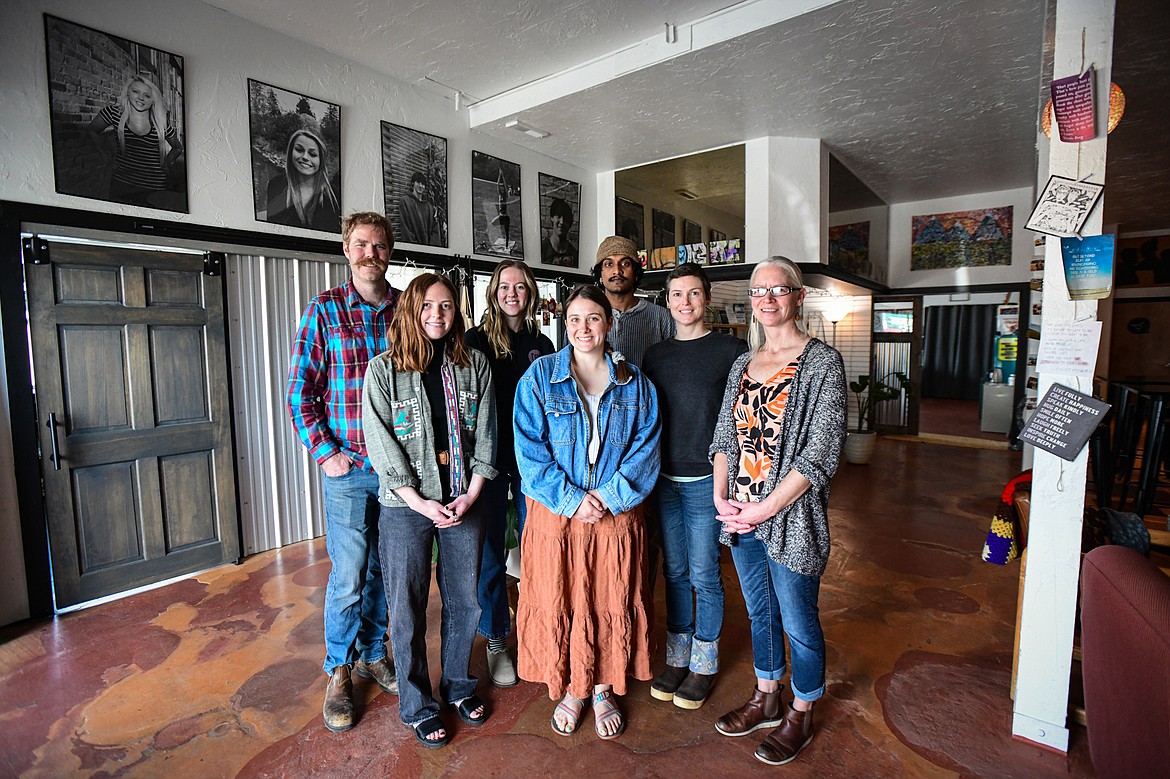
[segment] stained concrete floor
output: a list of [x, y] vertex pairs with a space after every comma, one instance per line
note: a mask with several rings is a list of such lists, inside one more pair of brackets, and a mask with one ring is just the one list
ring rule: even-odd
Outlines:
[[[397, 719], [397, 698], [360, 679], [355, 691], [362, 704], [360, 723], [348, 733], [332, 734], [322, 727], [321, 604], [329, 567], [323, 538], [271, 552], [169, 586], [43, 623], [5, 629], [0, 639], [0, 775], [43, 777], [537, 776], [554, 774], [592, 776], [1092, 777], [1084, 729], [1073, 726], [1068, 756], [1012, 740], [1009, 689], [1018, 569], [981, 563], [980, 551], [997, 495], [1019, 466], [1016, 454], [887, 440], [871, 466], [843, 465], [832, 487], [831, 514], [834, 550], [821, 589], [822, 618], [828, 643], [828, 693], [817, 709], [817, 737], [794, 763], [776, 769], [751, 757], [763, 733], [732, 740], [716, 733], [715, 718], [744, 701], [752, 689], [750, 640], [743, 602], [729, 556], [723, 566], [728, 592], [721, 675], [706, 706], [694, 712], [650, 699], [647, 683], [636, 683], [622, 703], [630, 722], [617, 741], [598, 741], [587, 713], [581, 731], [568, 739], [553, 734], [548, 724], [553, 705], [542, 688], [527, 682], [503, 691], [480, 685], [492, 713], [488, 725], [472, 731], [447, 715], [455, 737], [445, 750], [423, 750]], [[437, 671], [437, 594], [430, 615], [432, 670]], [[476, 646], [472, 671], [486, 680], [482, 646]], [[663, 624], [661, 586], [656, 619]]]

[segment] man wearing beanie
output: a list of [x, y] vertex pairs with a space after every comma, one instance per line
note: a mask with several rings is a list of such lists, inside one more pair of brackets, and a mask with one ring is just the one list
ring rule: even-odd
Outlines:
[[631, 364], [639, 366], [646, 351], [650, 346], [672, 337], [675, 331], [674, 322], [667, 309], [638, 298], [634, 294], [643, 272], [637, 257], [637, 247], [630, 239], [619, 236], [610, 236], [602, 241], [597, 251], [593, 275], [594, 279], [604, 290], [613, 309], [614, 325], [607, 338], [610, 344]]

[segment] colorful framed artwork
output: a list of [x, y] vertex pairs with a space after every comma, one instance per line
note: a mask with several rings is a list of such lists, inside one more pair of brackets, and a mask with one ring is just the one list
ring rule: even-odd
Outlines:
[[1013, 206], [997, 208], [912, 216], [911, 271], [971, 267], [1010, 265], [1013, 256], [1011, 247]]

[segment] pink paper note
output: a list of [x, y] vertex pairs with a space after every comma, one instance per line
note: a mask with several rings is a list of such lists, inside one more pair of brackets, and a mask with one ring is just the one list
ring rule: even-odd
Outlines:
[[1094, 116], [1093, 85], [1093, 71], [1090, 67], [1084, 74], [1054, 80], [1051, 85], [1053, 109], [1061, 141], [1068, 143], [1082, 142], [1093, 139], [1096, 135]]

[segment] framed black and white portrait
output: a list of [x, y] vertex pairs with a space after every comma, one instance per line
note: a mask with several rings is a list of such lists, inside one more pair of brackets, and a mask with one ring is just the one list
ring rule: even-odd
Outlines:
[[177, 212], [188, 213], [184, 99], [185, 77], [184, 57], [46, 14], [44, 18], [55, 187], [58, 193]]
[[251, 160], [255, 216], [259, 221], [333, 233], [341, 233], [341, 106], [248, 78], [249, 118], [251, 146]]
[[541, 229], [540, 260], [542, 264], [577, 268], [579, 261], [579, 240], [580, 184], [544, 173], [538, 173], [538, 188], [540, 200]]
[[709, 242], [719, 242], [727, 240], [727, 235], [722, 231], [713, 228], [709, 228]]
[[675, 233], [675, 215], [656, 209], [652, 209], [652, 227], [653, 231], [652, 242], [652, 249], [676, 246]]
[[644, 210], [643, 205], [618, 196], [615, 200], [615, 226], [617, 235], [630, 239], [635, 243], [640, 251], [646, 248], [644, 237]]
[[481, 152], [473, 150], [472, 169], [472, 201], [473, 245], [475, 253], [522, 260], [524, 256], [521, 199], [521, 169], [519, 164], [509, 162]]
[[682, 244], [686, 244], [690, 245], [702, 243], [702, 229], [700, 224], [685, 218], [683, 220], [683, 237]]
[[381, 128], [383, 186], [385, 212], [395, 232], [395, 241], [429, 246], [448, 247], [448, 208], [447, 139], [383, 121]]

